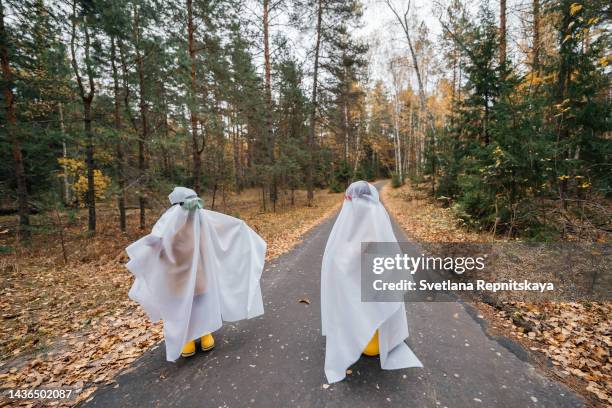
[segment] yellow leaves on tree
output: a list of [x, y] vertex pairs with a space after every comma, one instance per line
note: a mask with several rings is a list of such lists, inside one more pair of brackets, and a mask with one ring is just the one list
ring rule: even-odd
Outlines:
[[[84, 202], [88, 188], [87, 173], [87, 169], [84, 161], [71, 158], [61, 158], [57, 160], [65, 172], [61, 176], [67, 175], [72, 182], [71, 186], [76, 195]], [[94, 169], [94, 176], [95, 196], [99, 199], [103, 197], [111, 183], [111, 178], [103, 174], [101, 170], [97, 169]]]
[[503, 162], [503, 160], [505, 157], [505, 155], [503, 151], [500, 147], [501, 146], [496, 146], [496, 147], [492, 153], [496, 160], [495, 167], [500, 167]]
[[555, 74], [553, 73], [545, 75], [542, 75], [542, 73], [537, 71], [531, 71], [526, 74], [521, 82], [517, 85], [517, 90], [524, 92], [530, 92], [536, 87], [546, 84], [550, 85], [555, 82], [556, 78]]
[[582, 10], [583, 6], [581, 4], [577, 3], [574, 3], [570, 5], [570, 15], [574, 16], [575, 15]]

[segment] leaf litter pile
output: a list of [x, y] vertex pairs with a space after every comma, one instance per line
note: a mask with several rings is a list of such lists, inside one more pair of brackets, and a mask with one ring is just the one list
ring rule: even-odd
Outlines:
[[[534, 360], [540, 362], [547, 374], [559, 379], [585, 396], [592, 407], [612, 403], [612, 361], [610, 353], [612, 349], [612, 327], [611, 323], [612, 309], [610, 302], [541, 302], [537, 303], [515, 302], [502, 302], [501, 308], [478, 302], [475, 306], [488, 318], [492, 329], [513, 337], [529, 351]], [[421, 242], [493, 242], [491, 235], [469, 231], [461, 220], [455, 216], [451, 208], [443, 208], [433, 202], [423, 190], [408, 183], [400, 188], [392, 189], [387, 184], [382, 193], [383, 200], [390, 212], [411, 238]]]
[[[65, 245], [69, 263], [64, 263], [59, 236], [56, 230], [34, 234], [30, 247], [23, 247], [15, 243], [14, 231], [5, 225], [14, 224], [14, 217], [1, 217], [0, 224], [6, 232], [0, 236], [0, 244], [4, 250], [0, 258], [0, 388], [45, 388], [68, 387], [75, 390], [76, 399], [44, 403], [57, 406], [70, 406], [86, 399], [101, 385], [114, 383], [113, 378], [147, 350], [156, 346], [163, 338], [162, 323], [151, 324], [141, 308], [127, 297], [133, 278], [123, 265], [128, 261], [124, 251], [126, 246], [148, 232], [164, 209], [161, 204], [147, 212], [147, 230], [139, 231], [137, 210], [128, 210], [128, 233], [122, 234], [118, 229], [115, 211], [109, 204], [101, 204], [98, 213], [98, 230], [93, 238], [85, 234], [86, 210], [79, 211], [75, 219], [67, 220], [64, 226]], [[271, 259], [289, 250], [299, 242], [302, 235], [336, 210], [342, 202], [342, 195], [317, 192], [312, 207], [307, 207], [305, 193], [297, 190], [294, 205], [290, 205], [288, 198], [281, 202], [276, 212], [262, 212], [259, 191], [250, 190], [227, 197], [214, 209], [243, 219], [268, 242], [267, 259]], [[41, 402], [26, 400], [19, 402], [23, 406], [35, 406]], [[0, 399], [0, 407], [9, 402], [5, 399]]]

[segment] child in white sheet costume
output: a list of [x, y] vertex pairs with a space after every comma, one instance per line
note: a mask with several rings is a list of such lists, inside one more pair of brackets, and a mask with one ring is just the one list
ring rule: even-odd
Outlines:
[[172, 206], [164, 213], [154, 226], [151, 233], [129, 246], [126, 250], [130, 259], [126, 266], [134, 275], [136, 279], [129, 293], [130, 298], [140, 303], [152, 321], [163, 319], [167, 361], [172, 361], [195, 354], [195, 339], [200, 338], [202, 350], [210, 350], [215, 346], [211, 333], [219, 329], [224, 321], [230, 322], [256, 317], [264, 313], [259, 281], [264, 265], [266, 243], [241, 220], [219, 213], [203, 209], [201, 200], [193, 190], [183, 187], [176, 187], [169, 197]]
[[379, 200], [379, 196], [375, 187], [364, 181], [359, 181], [350, 185], [346, 191], [343, 206], [330, 234], [323, 257], [321, 279], [322, 332], [326, 339], [325, 373], [329, 383], [340, 381], [345, 378], [347, 369], [361, 357], [361, 353], [372, 356], [380, 355], [381, 369], [395, 369], [411, 367], [422, 367], [421, 363], [404, 342], [408, 335], [404, 302], [361, 302], [360, 280], [361, 242], [397, 242], [387, 212]]

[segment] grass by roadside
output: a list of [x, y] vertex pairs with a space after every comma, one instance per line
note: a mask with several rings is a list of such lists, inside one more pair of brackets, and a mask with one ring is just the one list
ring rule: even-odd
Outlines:
[[[127, 259], [123, 248], [146, 233], [164, 209], [161, 205], [147, 212], [148, 227], [144, 232], [139, 229], [137, 209], [128, 211], [128, 231], [124, 235], [118, 229], [115, 210], [104, 202], [98, 210], [98, 232], [93, 238], [85, 234], [86, 211], [79, 211], [75, 220], [65, 220], [64, 234], [69, 263], [64, 263], [58, 231], [35, 234], [31, 247], [20, 247], [10, 234], [1, 235], [0, 245], [12, 250], [0, 257], [0, 383], [2, 388], [70, 387], [81, 390], [76, 399], [60, 405], [72, 405], [87, 398], [98, 385], [112, 383], [114, 377], [147, 350], [162, 340], [162, 324], [151, 324], [140, 307], [127, 298], [127, 294], [132, 282], [131, 274], [123, 266]], [[336, 210], [342, 202], [342, 194], [330, 194], [325, 191], [317, 191], [313, 207], [306, 207], [305, 191], [296, 192], [294, 207], [287, 201], [274, 212], [261, 212], [259, 190], [248, 190], [239, 195], [231, 194], [215, 209], [243, 219], [268, 242], [267, 259], [271, 259], [287, 251], [297, 244], [304, 233]], [[10, 220], [0, 218], [0, 225], [7, 225]], [[24, 401], [23, 406], [35, 406], [33, 401]], [[33, 222], [43, 223], [42, 218]]]
[[[610, 354], [612, 347], [612, 327], [611, 323], [612, 309], [610, 302], [550, 302], [534, 303], [514, 302], [495, 307], [479, 302], [475, 305], [489, 321], [491, 330], [512, 337], [524, 346], [548, 374], [562, 381], [585, 396], [591, 405], [612, 404], [612, 362]], [[382, 197], [388, 209], [412, 239], [423, 242], [492, 242], [496, 239], [489, 234], [472, 232], [453, 213], [451, 209], [441, 207], [430, 199], [426, 192], [418, 186], [408, 184], [393, 190], [389, 184], [383, 188]]]

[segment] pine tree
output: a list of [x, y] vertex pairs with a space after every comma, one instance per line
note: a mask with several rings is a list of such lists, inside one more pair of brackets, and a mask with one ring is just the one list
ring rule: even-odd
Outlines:
[[18, 134], [17, 121], [14, 102], [13, 83], [13, 76], [9, 51], [9, 43], [11, 36], [5, 25], [4, 16], [4, 5], [0, 0], [0, 54], [2, 67], [3, 91], [4, 98], [6, 102], [6, 119], [8, 138], [10, 142], [12, 150], [12, 156], [14, 164], [14, 172], [17, 183], [19, 223], [19, 238], [26, 241], [29, 237], [29, 210], [28, 195], [21, 143], [21, 139]]
[[281, 185], [291, 191], [291, 204], [295, 205], [295, 190], [302, 186], [304, 181], [303, 176], [307, 163], [307, 152], [304, 148], [308, 130], [306, 125], [309, 109], [308, 100], [302, 88], [303, 74], [302, 70], [291, 57], [287, 57], [275, 67], [276, 75], [279, 79], [278, 84], [279, 101], [276, 112], [277, 122], [277, 139], [279, 154], [277, 165], [280, 173]]
[[[71, 61], [83, 108], [83, 126], [86, 145], [87, 191], [88, 223], [88, 229], [91, 234], [96, 230], [96, 199], [94, 175], [95, 166], [94, 157], [94, 140], [92, 103], [96, 93], [95, 81], [96, 77], [94, 57], [95, 38], [97, 28], [96, 21], [99, 11], [97, 2], [80, 2], [73, 0], [72, 4], [70, 46]], [[81, 67], [76, 48], [81, 48], [81, 42], [84, 56], [82, 63], [85, 66]]]

